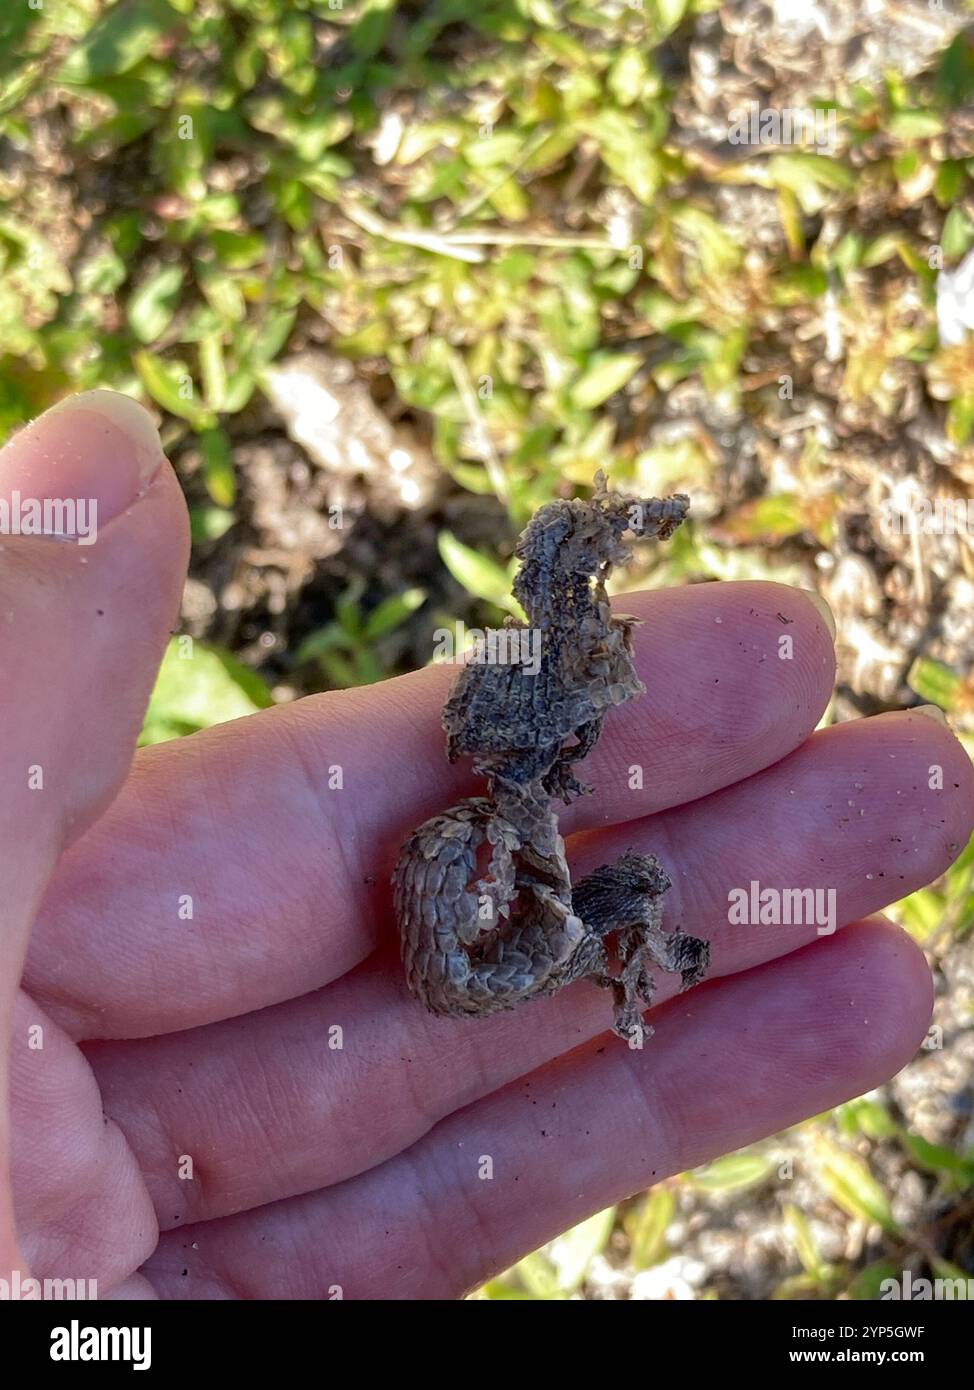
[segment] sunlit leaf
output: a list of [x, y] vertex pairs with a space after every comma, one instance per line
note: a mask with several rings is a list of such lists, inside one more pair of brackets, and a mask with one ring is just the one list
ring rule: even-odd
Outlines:
[[806, 1272], [817, 1279], [823, 1267], [823, 1262], [806, 1216], [794, 1204], [787, 1204], [784, 1211], [785, 1224], [799, 1258]]
[[615, 1208], [611, 1207], [596, 1214], [572, 1228], [549, 1246], [549, 1258], [556, 1270], [559, 1288], [563, 1294], [573, 1293], [582, 1283], [593, 1258], [603, 1250], [613, 1229]]
[[902, 1276], [902, 1271], [899, 1266], [889, 1260], [884, 1259], [871, 1263], [857, 1273], [848, 1286], [846, 1292], [849, 1299], [874, 1301], [881, 1298], [884, 1284], [891, 1280], [899, 1286]]
[[715, 1194], [720, 1194], [743, 1189], [763, 1183], [775, 1169], [774, 1161], [767, 1155], [747, 1150], [721, 1157], [702, 1168], [693, 1170], [687, 1177], [694, 1187]]
[[426, 591], [418, 587], [412, 587], [385, 599], [369, 614], [366, 620], [364, 633], [366, 640], [375, 640], [402, 625], [410, 615], [420, 607], [426, 598]]
[[636, 1269], [645, 1269], [665, 1258], [667, 1253], [666, 1231], [675, 1216], [676, 1200], [673, 1189], [666, 1185], [660, 1185], [645, 1196], [637, 1207], [626, 1215], [625, 1225], [631, 1244], [631, 1260]]
[[165, 359], [147, 350], [143, 350], [134, 354], [133, 363], [145, 389], [156, 402], [172, 414], [188, 421], [197, 429], [211, 428], [215, 423], [215, 416], [197, 401], [192, 377], [185, 363]]
[[145, 344], [154, 342], [161, 337], [171, 322], [184, 282], [184, 272], [181, 264], [164, 265], [141, 284], [129, 299], [127, 313], [129, 325], [138, 339]]
[[644, 358], [637, 354], [613, 354], [597, 353], [584, 372], [571, 388], [572, 404], [581, 409], [595, 408], [624, 387], [644, 363]]
[[230, 441], [221, 429], [214, 428], [202, 431], [199, 441], [203, 462], [203, 476], [209, 495], [219, 507], [232, 508], [236, 497], [236, 478]]
[[84, 84], [97, 78], [126, 72], [150, 52], [161, 37], [179, 23], [179, 17], [165, 0], [124, 0], [108, 10], [70, 54], [61, 67], [58, 78], [65, 83]]
[[140, 742], [154, 743], [250, 714], [273, 703], [269, 689], [256, 673], [243, 665], [227, 652], [187, 638], [173, 638], [167, 647], [148, 709]]
[[944, 710], [950, 711], [961, 690], [963, 683], [961, 677], [947, 667], [931, 658], [919, 657], [914, 660], [907, 675], [907, 683], [926, 702], [940, 706]]
[[511, 579], [509, 573], [494, 560], [459, 541], [450, 531], [444, 530], [439, 533], [438, 542], [439, 553], [446, 567], [467, 592], [507, 610], [517, 616], [523, 616], [519, 606], [511, 594]]
[[819, 1183], [831, 1199], [843, 1210], [853, 1217], [879, 1226], [891, 1235], [900, 1235], [900, 1229], [892, 1213], [888, 1195], [861, 1159], [831, 1143], [824, 1136], [819, 1138], [815, 1148], [817, 1161], [816, 1176]]

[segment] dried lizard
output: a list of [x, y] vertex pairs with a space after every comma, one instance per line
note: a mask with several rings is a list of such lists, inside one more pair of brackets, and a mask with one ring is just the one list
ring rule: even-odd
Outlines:
[[[632, 661], [632, 630], [638, 620], [611, 614], [605, 586], [613, 567], [631, 559], [623, 533], [667, 539], [685, 518], [690, 501], [684, 495], [640, 501], [610, 493], [600, 472], [592, 500], [555, 501], [536, 512], [515, 548], [521, 564], [512, 589], [529, 619], [526, 626], [508, 619], [508, 632], [539, 638], [540, 656], [532, 668], [525, 662], [472, 660], [459, 672], [443, 711], [449, 759], [472, 754], [475, 772], [488, 780], [488, 795], [468, 798], [417, 828], [404, 844], [393, 878], [405, 973], [411, 989], [434, 1014], [477, 1016], [508, 1009], [586, 976], [614, 992], [614, 1031], [633, 1042], [652, 1032], [641, 1018], [654, 993], [653, 965], [681, 974], [684, 989], [701, 978], [709, 962], [708, 944], [681, 932], [663, 932], [661, 900], [671, 882], [655, 857], [630, 852], [572, 886], [552, 799], [568, 802], [592, 789], [577, 781], [571, 767], [593, 750], [607, 711], [645, 692]], [[610, 969], [609, 936], [614, 937], [617, 969]]]

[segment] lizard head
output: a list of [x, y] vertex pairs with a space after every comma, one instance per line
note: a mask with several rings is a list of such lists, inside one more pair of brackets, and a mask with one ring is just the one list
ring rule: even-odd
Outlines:
[[623, 538], [626, 532], [666, 540], [686, 517], [690, 499], [684, 495], [642, 501], [608, 490], [604, 473], [600, 470], [596, 476], [592, 500], [557, 500], [539, 509], [521, 536], [514, 553], [522, 563], [514, 582], [514, 594], [527, 609], [535, 597], [551, 588], [554, 582], [585, 581], [604, 572], [607, 567], [625, 564], [631, 557]]
[[665, 498], [641, 499], [609, 491], [604, 471], [600, 470], [595, 475], [595, 486], [591, 505], [599, 509], [621, 531], [629, 531], [641, 538], [650, 536], [660, 540], [667, 540], [688, 516], [690, 498], [684, 494], [675, 494]]

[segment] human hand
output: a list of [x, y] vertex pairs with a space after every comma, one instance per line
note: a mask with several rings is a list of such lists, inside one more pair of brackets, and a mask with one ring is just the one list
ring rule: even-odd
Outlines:
[[[923, 1038], [930, 1014], [930, 976], [921, 953], [901, 931], [866, 917], [941, 873], [966, 843], [974, 816], [974, 775], [966, 755], [943, 724], [916, 710], [811, 733], [830, 696], [834, 671], [830, 632], [804, 594], [775, 584], [721, 584], [626, 596], [622, 606], [645, 620], [635, 643], [647, 697], [616, 712], [583, 773], [596, 792], [561, 813], [575, 877], [631, 848], [657, 854], [675, 882], [665, 901], [666, 924], [713, 940], [709, 981], [653, 1010], [656, 1035], [639, 1051], [609, 1034], [611, 999], [587, 982], [504, 1015], [471, 1021], [431, 1018], [404, 990], [387, 883], [401, 840], [418, 822], [478, 788], [467, 769], [446, 763], [438, 715], [453, 673], [440, 667], [362, 690], [325, 694], [139, 753], [119, 791], [178, 596], [186, 559], [185, 516], [173, 473], [144, 445], [158, 469], [145, 495], [84, 549], [37, 538], [3, 538], [0, 573], [5, 708], [0, 850], [8, 886], [3, 978], [12, 1037], [13, 1189], [22, 1254], [14, 1248], [8, 1199], [3, 1264], [43, 1277], [96, 1277], [103, 1297], [455, 1297], [598, 1208], [876, 1086], [906, 1062]], [[101, 479], [109, 458], [121, 470], [125, 447], [82, 419], [82, 401], [42, 420], [0, 454], [0, 497], [32, 459], [70, 463]], [[815, 926], [730, 926], [727, 894], [754, 881], [777, 888], [835, 888], [839, 933], [819, 937]], [[21, 992], [14, 996], [26, 936], [41, 896]], [[45, 767], [44, 792], [26, 792], [27, 764]], [[792, 659], [778, 659], [782, 633], [792, 636]], [[932, 765], [943, 768], [943, 790], [930, 789]], [[677, 986], [662, 976], [661, 1001]], [[40, 1022], [44, 1048], [29, 1045]]]

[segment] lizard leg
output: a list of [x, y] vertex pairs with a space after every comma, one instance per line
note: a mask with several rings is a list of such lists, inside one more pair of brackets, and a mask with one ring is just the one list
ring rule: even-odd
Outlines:
[[578, 884], [573, 893], [573, 907], [588, 931], [602, 936], [616, 932], [616, 951], [621, 969], [617, 974], [593, 971], [596, 982], [612, 990], [615, 1003], [615, 1031], [625, 1038], [648, 1036], [651, 1031], [642, 1021], [641, 1010], [652, 1002], [656, 984], [652, 966], [681, 975], [681, 988], [686, 989], [701, 979], [709, 962], [709, 944], [682, 932], [666, 933], [662, 927], [662, 898], [670, 886], [670, 879], [654, 857], [626, 853], [615, 864], [604, 866]]
[[544, 790], [553, 798], [561, 798], [567, 805], [580, 796], [589, 794], [591, 789], [588, 785], [579, 781], [571, 771], [571, 765], [584, 759], [596, 745], [602, 731], [604, 716], [600, 715], [575, 729], [577, 743], [559, 751], [557, 758], [543, 782]]

